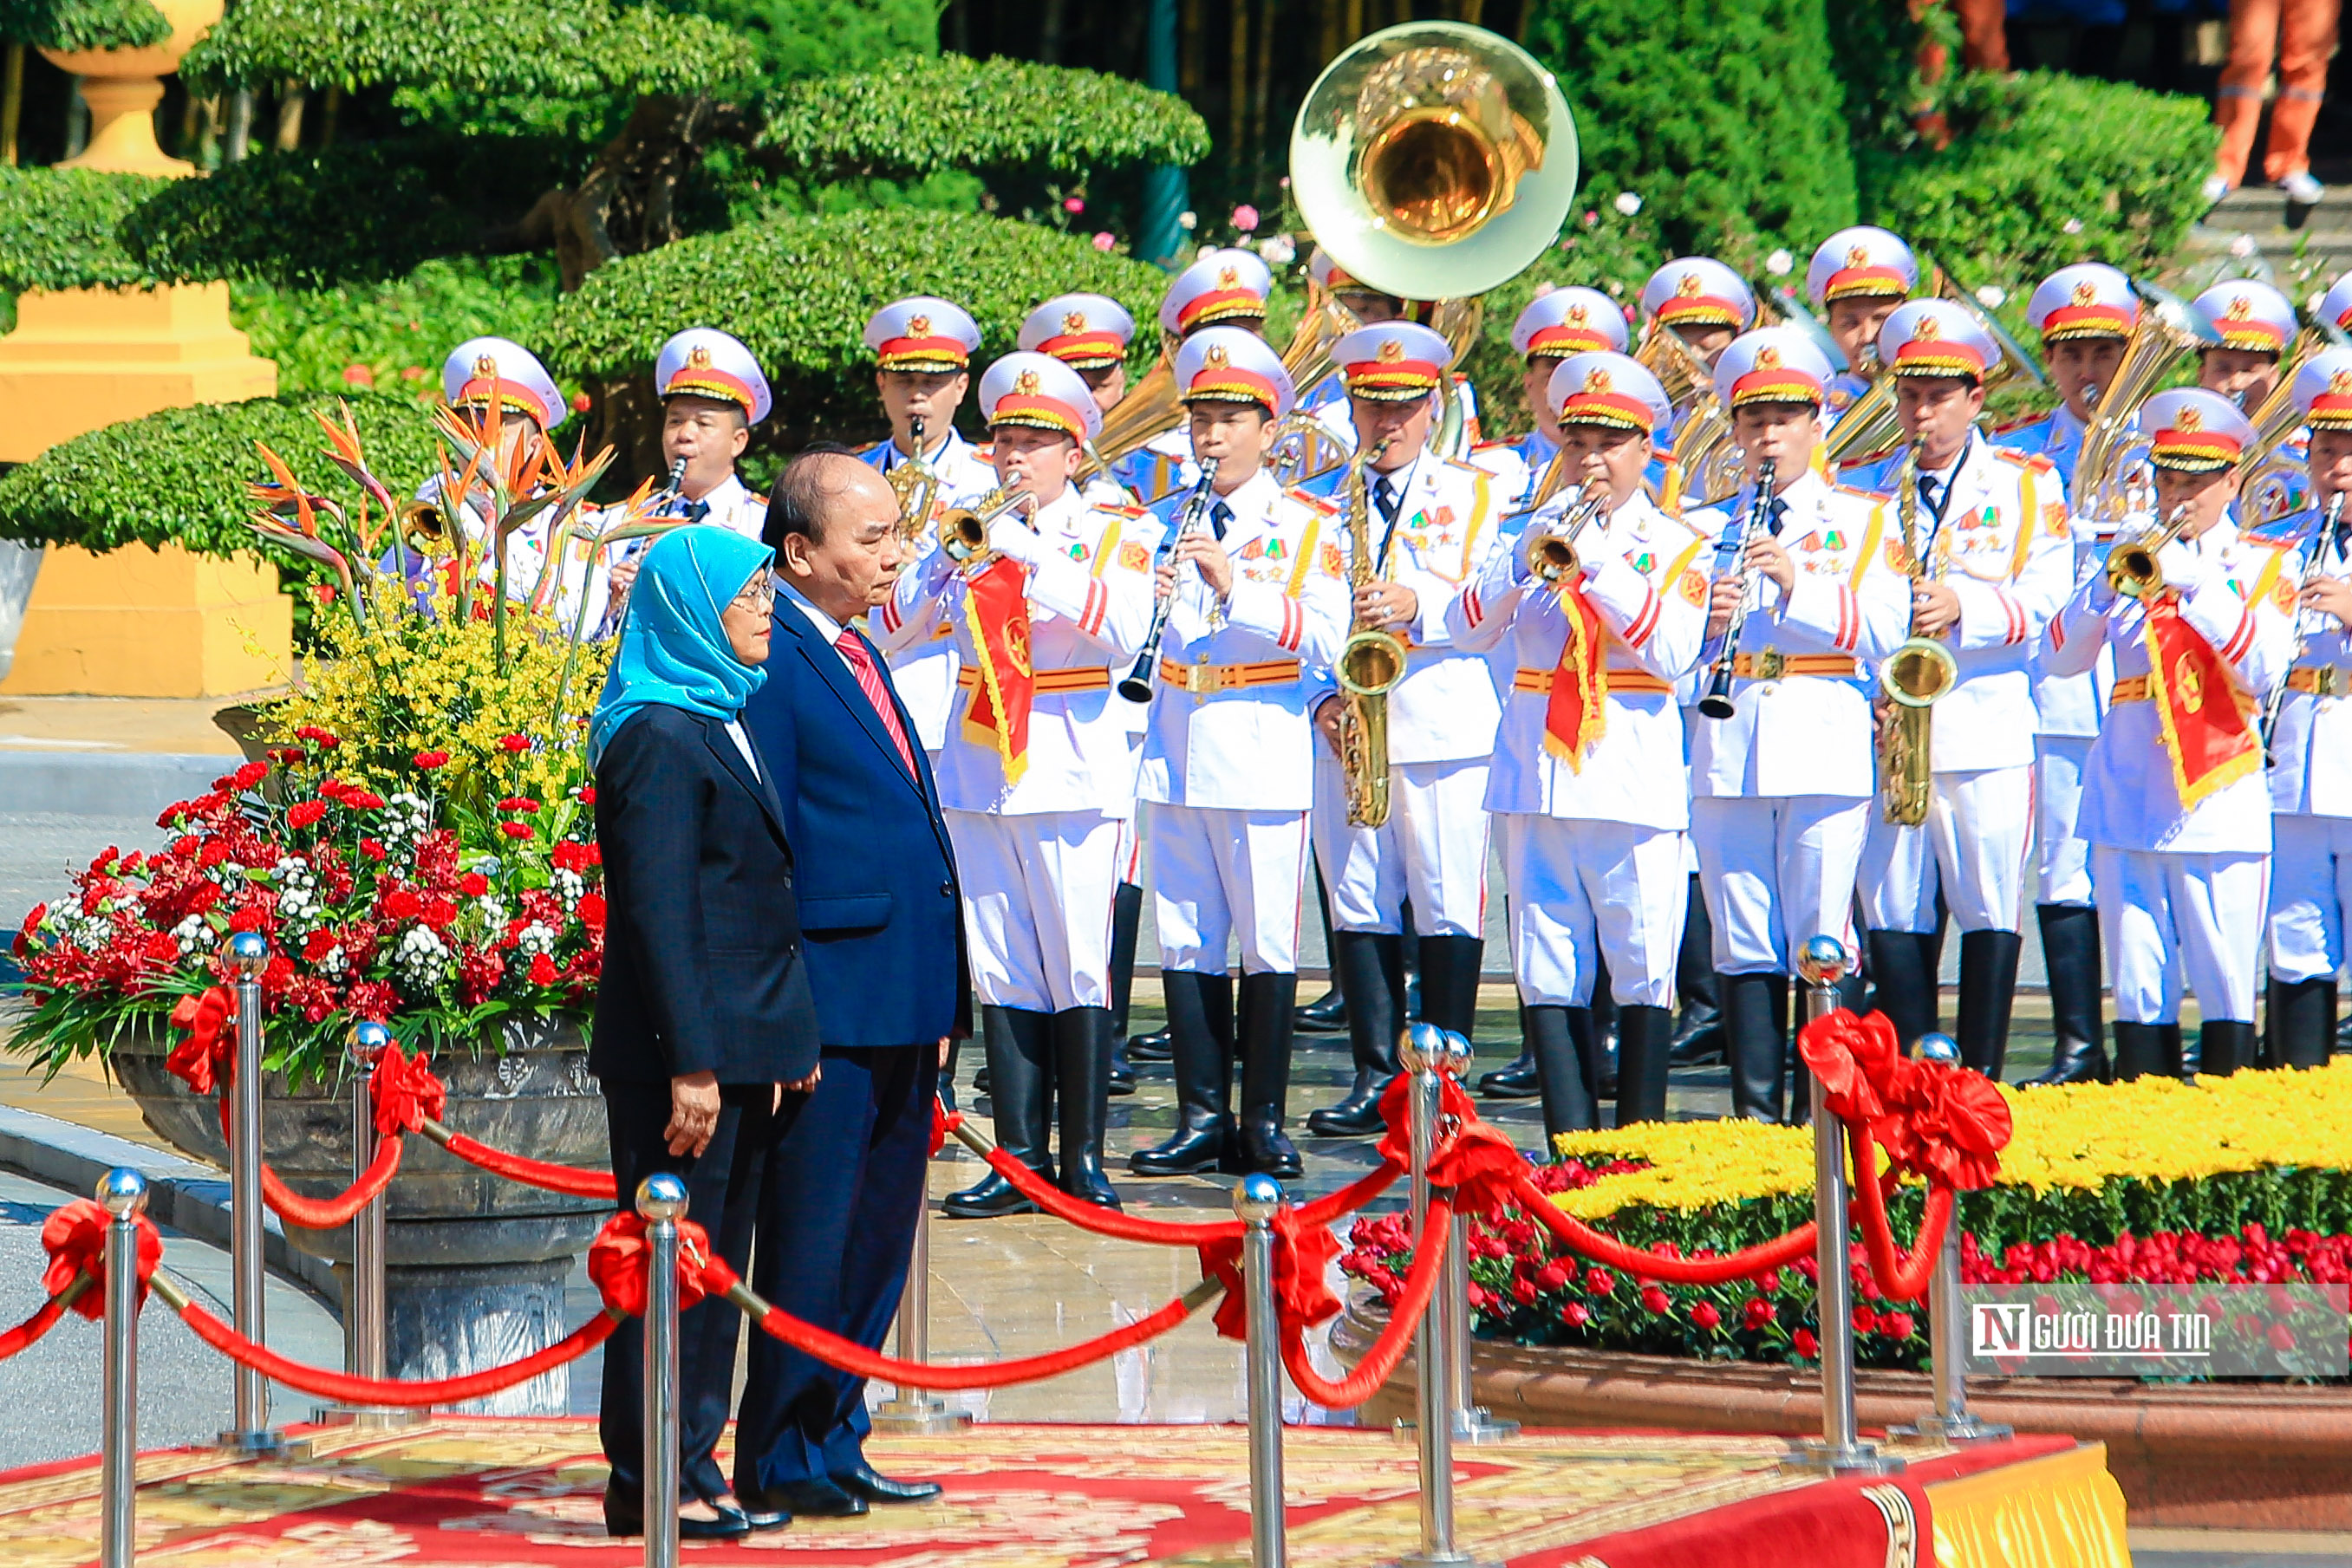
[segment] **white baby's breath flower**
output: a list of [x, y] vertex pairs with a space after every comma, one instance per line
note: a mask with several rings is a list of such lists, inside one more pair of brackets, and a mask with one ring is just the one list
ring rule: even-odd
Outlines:
[[2076, 218], [2068, 218], [2062, 225], [2063, 232], [2070, 235], [2082, 234], [2084, 227], [2082, 221]]
[[1179, 214], [1177, 220], [1181, 228], [1188, 232], [1194, 230], [1198, 224], [1197, 214], [1189, 209]]
[[1974, 292], [1976, 299], [1988, 309], [1997, 308], [2003, 304], [2007, 297], [2006, 291], [1998, 286], [1987, 284], [1979, 287]]
[[1295, 261], [1297, 253], [1296, 244], [1287, 234], [1276, 234], [1258, 242], [1256, 248], [1260, 257], [1271, 267], [1278, 267], [1289, 266]]
[[1773, 251], [1766, 259], [1765, 265], [1767, 272], [1775, 277], [1787, 277], [1793, 269], [1793, 257], [1790, 252], [1784, 248]]
[[1636, 193], [1630, 192], [1621, 192], [1614, 197], [1612, 204], [1619, 214], [1630, 217], [1636, 214], [1642, 210], [1643, 199]]

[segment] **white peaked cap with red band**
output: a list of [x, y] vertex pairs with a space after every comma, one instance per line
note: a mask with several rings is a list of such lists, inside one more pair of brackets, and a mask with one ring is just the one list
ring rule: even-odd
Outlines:
[[1332, 356], [1349, 394], [1374, 401], [1402, 402], [1430, 395], [1437, 390], [1454, 355], [1444, 337], [1427, 327], [1410, 322], [1390, 321], [1363, 326], [1340, 337], [1333, 345]]
[[2327, 322], [2343, 330], [2352, 330], [2352, 272], [2347, 272], [2330, 287], [2323, 298], [2315, 314], [2317, 319]]
[[1043, 353], [1017, 350], [994, 361], [982, 376], [979, 402], [984, 417], [991, 429], [1011, 425], [1058, 431], [1080, 442], [1090, 441], [1100, 429], [1101, 414], [1086, 382], [1069, 365]]
[[1044, 353], [1078, 370], [1104, 368], [1121, 361], [1136, 329], [1129, 310], [1106, 295], [1073, 292], [1048, 300], [1030, 311], [1017, 337], [1019, 350]]
[[863, 337], [865, 346], [876, 353], [879, 369], [949, 373], [966, 370], [981, 341], [981, 330], [967, 311], [949, 301], [935, 297], [917, 296], [893, 302], [876, 311], [866, 323]]
[[1830, 362], [1811, 336], [1794, 328], [1772, 327], [1744, 333], [1726, 348], [1714, 368], [1716, 391], [1726, 406], [1734, 408], [1756, 402], [1807, 402], [1822, 405], [1833, 372]]
[[2178, 388], [2156, 393], [2141, 407], [2139, 428], [2151, 433], [2150, 461], [2158, 465], [2185, 472], [2209, 472], [2234, 465], [2255, 436], [2254, 428], [2231, 400], [2200, 388]]
[[534, 354], [511, 340], [498, 337], [478, 337], [461, 344], [446, 358], [442, 376], [445, 402], [453, 408], [484, 409], [496, 402], [504, 413], [523, 414], [534, 420], [543, 431], [554, 428], [570, 412], [554, 382]]
[[657, 396], [696, 395], [735, 403], [753, 425], [764, 419], [772, 408], [771, 389], [754, 356], [738, 339], [716, 329], [694, 327], [674, 335], [663, 346], [657, 357], [655, 376]]
[[2305, 423], [2315, 429], [2352, 430], [2352, 348], [2331, 347], [2311, 357], [2298, 370], [2291, 394]]
[[1876, 340], [1880, 361], [1898, 376], [1962, 376], [1979, 381], [2000, 356], [2000, 346], [1966, 308], [1946, 298], [1910, 300], [1897, 308], [1882, 326]]
[[1159, 316], [1160, 325], [1168, 332], [1181, 335], [1195, 329], [1234, 319], [1263, 319], [1273, 284], [1266, 264], [1253, 252], [1235, 248], [1220, 248], [1205, 251], [1172, 280], [1164, 295]]
[[2138, 299], [2126, 275], [2112, 266], [2095, 262], [2073, 264], [2057, 271], [2039, 284], [2029, 301], [2026, 318], [2046, 342], [2100, 337], [2127, 338], [2137, 321]]
[[1604, 293], [1585, 286], [1558, 287], [1536, 298], [1522, 311], [1512, 328], [1511, 342], [1519, 356], [1541, 355], [1557, 358], [1590, 351], [1626, 350], [1630, 339], [1622, 309]]
[[2300, 324], [2292, 303], [2275, 287], [2254, 279], [2242, 278], [2221, 281], [2197, 296], [2189, 308], [2218, 337], [2221, 347], [2262, 352], [2282, 352], [2299, 329]]
[[1869, 225], [1857, 225], [1838, 232], [1822, 244], [1813, 254], [1807, 273], [1807, 293], [1817, 307], [1847, 298], [1908, 296], [1918, 281], [1918, 265], [1908, 245], [1890, 231]]
[[1238, 328], [1212, 326], [1187, 338], [1177, 351], [1173, 372], [1181, 401], [1257, 402], [1275, 419], [1288, 413], [1295, 401], [1295, 385], [1278, 353], [1255, 333]]
[[1726, 326], [1738, 332], [1752, 327], [1758, 314], [1753, 292], [1747, 281], [1727, 265], [1711, 257], [1693, 256], [1668, 261], [1653, 274], [1641, 293], [1640, 305], [1644, 317], [1668, 326]]
[[1635, 360], [1619, 350], [1582, 351], [1565, 360], [1554, 371], [1548, 384], [1548, 395], [1562, 424], [1584, 423], [1640, 432], [1651, 437], [1672, 418], [1672, 406], [1657, 379]]

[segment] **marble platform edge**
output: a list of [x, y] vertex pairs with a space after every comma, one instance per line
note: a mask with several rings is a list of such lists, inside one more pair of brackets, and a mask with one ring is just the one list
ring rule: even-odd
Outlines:
[[0, 812], [81, 816], [152, 816], [167, 805], [205, 792], [215, 779], [234, 769], [238, 759], [216, 755], [170, 753], [118, 753], [33, 749], [0, 749]]

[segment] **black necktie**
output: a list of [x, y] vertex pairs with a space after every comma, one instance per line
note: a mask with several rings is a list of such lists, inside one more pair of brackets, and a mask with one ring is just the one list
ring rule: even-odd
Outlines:
[[1781, 534], [1788, 507], [1785, 498], [1776, 497], [1769, 504], [1767, 514], [1768, 519], [1768, 530], [1770, 536], [1777, 538]]
[[1374, 500], [1384, 523], [1393, 523], [1402, 501], [1391, 476], [1383, 475], [1378, 480], [1374, 489]]
[[685, 509], [683, 515], [688, 523], [698, 523], [709, 513], [710, 506], [707, 499], [690, 502]]
[[1932, 517], [1939, 523], [1942, 518], [1944, 507], [1948, 499], [1948, 486], [1934, 476], [1922, 476], [1918, 482], [1920, 498]]
[[1221, 541], [1225, 538], [1234, 515], [1226, 500], [1219, 499], [1212, 509], [1211, 521], [1214, 538]]

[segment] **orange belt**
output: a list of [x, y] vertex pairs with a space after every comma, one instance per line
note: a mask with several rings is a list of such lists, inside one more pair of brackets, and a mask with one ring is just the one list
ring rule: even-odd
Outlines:
[[2144, 674], [2119, 678], [2115, 682], [2110, 697], [2111, 703], [2118, 704], [2151, 700], [2152, 693], [2149, 677]]
[[1736, 678], [1769, 681], [1791, 676], [1811, 676], [1834, 678], [1853, 678], [1858, 673], [1854, 659], [1841, 655], [1784, 654], [1771, 649], [1756, 654], [1738, 654], [1734, 661], [1733, 673]]
[[[1607, 678], [1611, 695], [1671, 695], [1675, 690], [1674, 685], [1642, 670], [1621, 670], [1613, 667], [1609, 670]], [[1512, 688], [1517, 694], [1549, 695], [1554, 669], [1520, 667], [1516, 672]]]
[[1301, 665], [1298, 660], [1279, 660], [1220, 665], [1204, 664], [1188, 665], [1163, 656], [1157, 668], [1160, 681], [1198, 697], [1252, 687], [1294, 684], [1301, 677]]
[[2287, 677], [2287, 686], [2292, 691], [2326, 697], [2352, 695], [2352, 679], [2347, 679], [2347, 672], [2340, 666], [2305, 666], [2292, 669]]
[[[1034, 693], [1038, 695], [1071, 695], [1109, 689], [1110, 680], [1107, 668], [1099, 666], [1076, 666], [1037, 670], [1034, 674]], [[975, 666], [966, 665], [959, 671], [958, 688], [966, 691], [973, 690], [980, 684], [981, 673]]]

